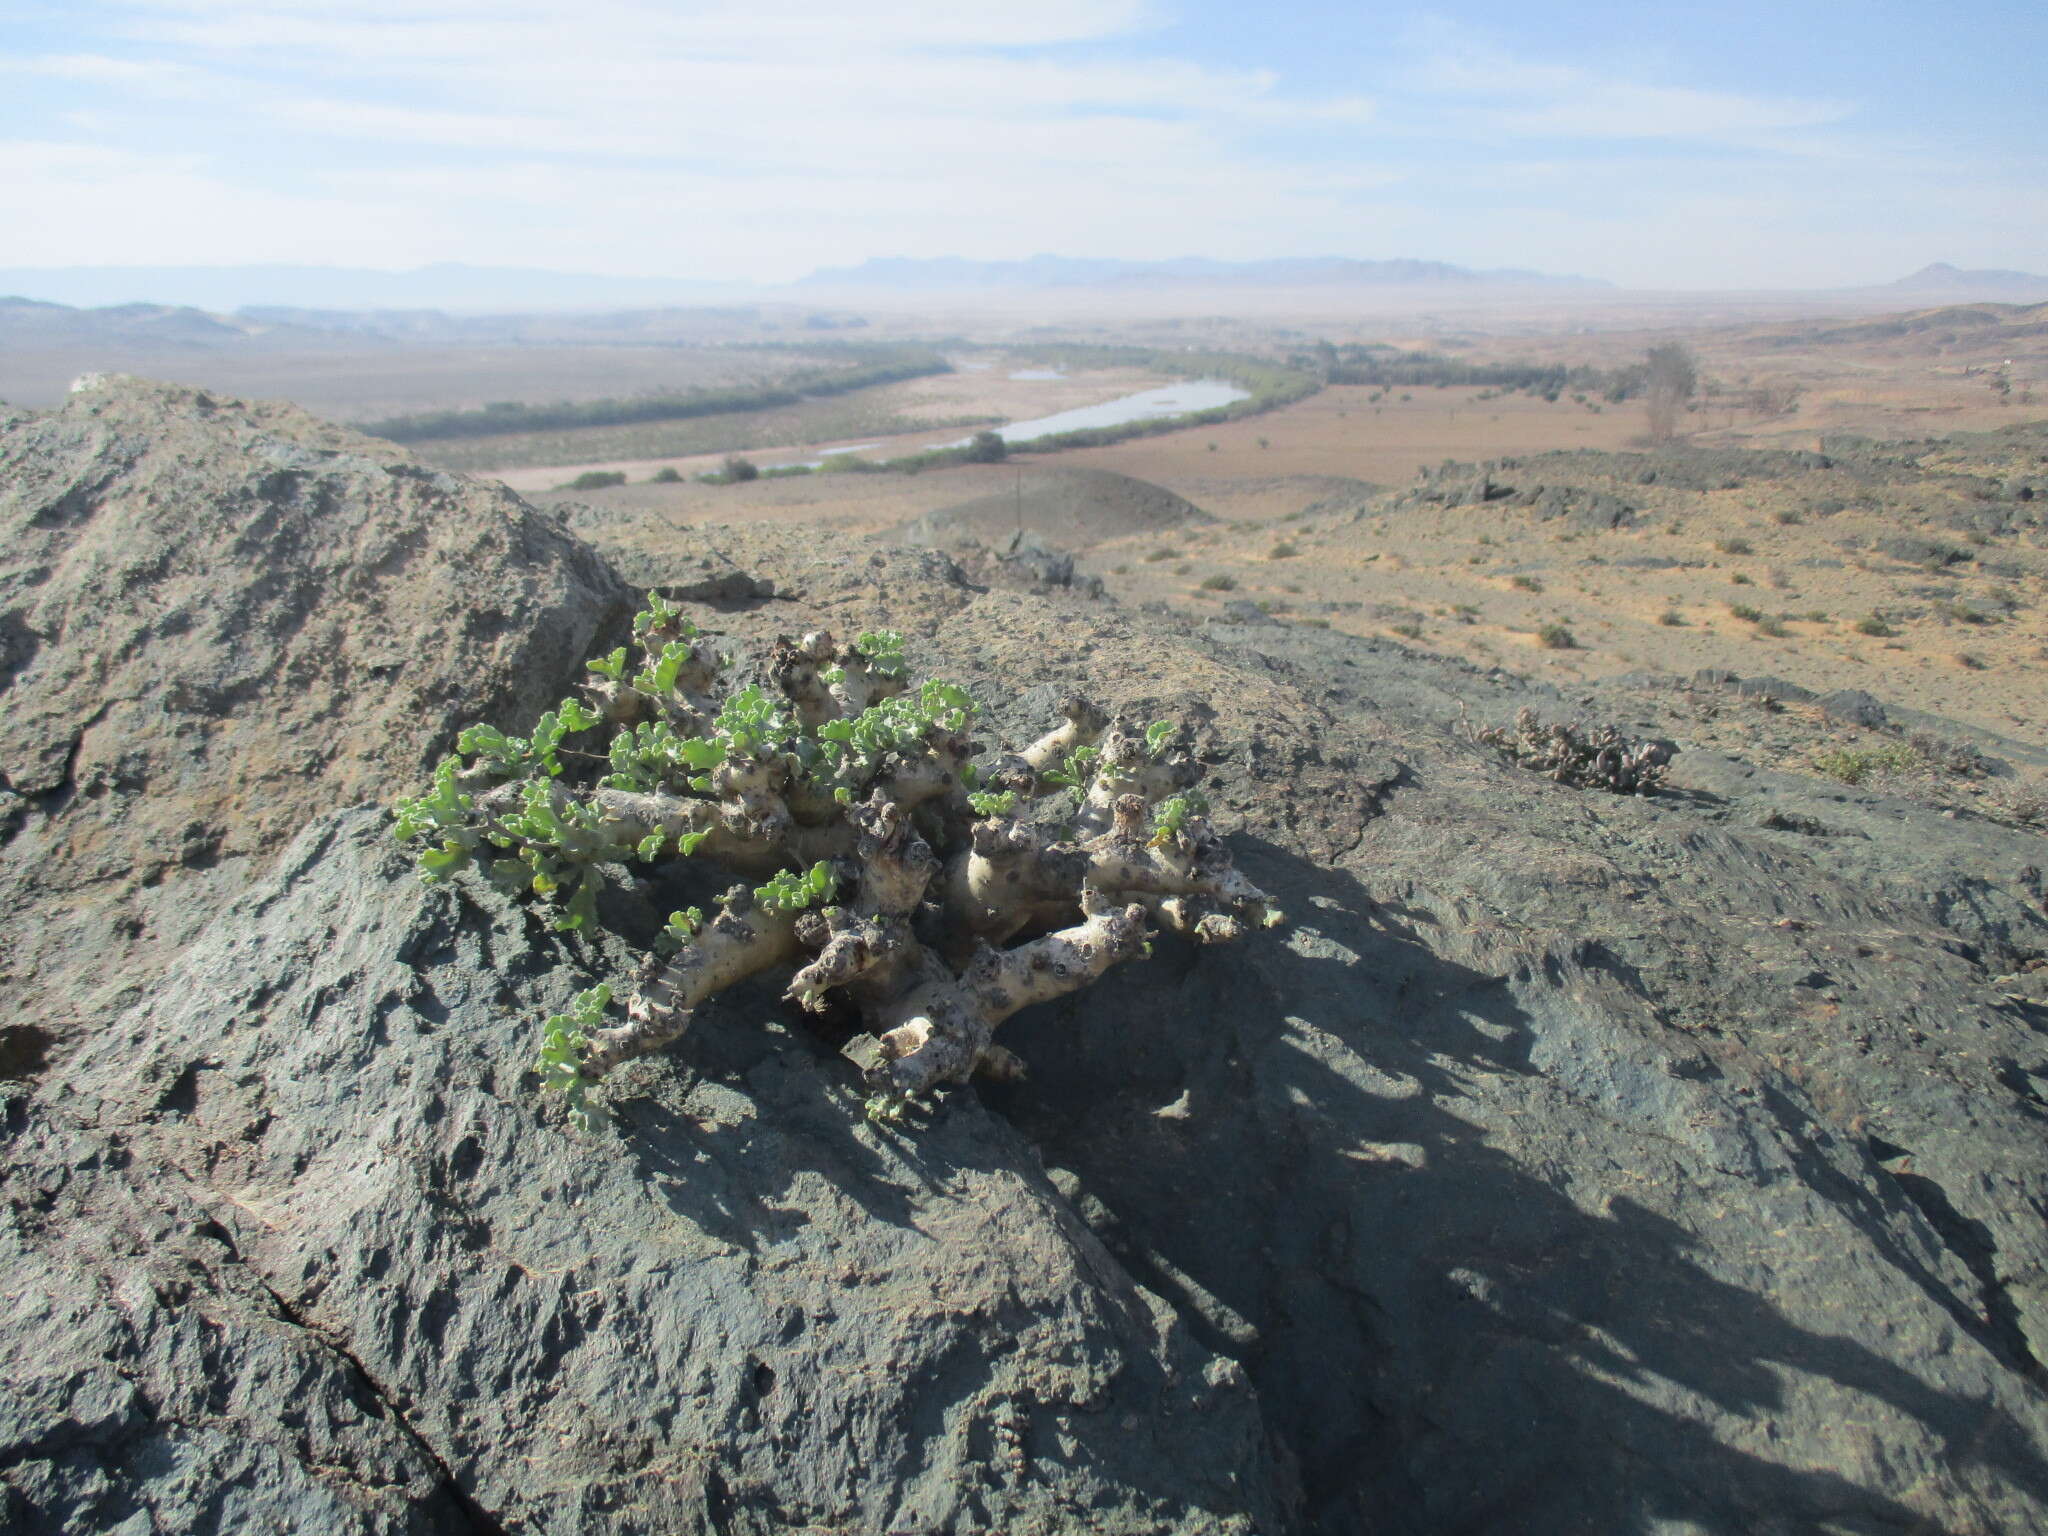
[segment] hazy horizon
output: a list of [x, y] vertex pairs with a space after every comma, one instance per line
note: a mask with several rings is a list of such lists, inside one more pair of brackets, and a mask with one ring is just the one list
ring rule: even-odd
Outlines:
[[596, 0], [568, 23], [534, 0], [19, 0], [1, 52], [0, 162], [17, 215], [0, 241], [0, 268], [303, 265], [404, 272], [439, 263], [763, 286], [883, 257], [1019, 260], [1037, 251], [1116, 259], [1407, 258], [1597, 278], [1631, 290], [1798, 290], [1885, 284], [1936, 260], [1965, 267], [2048, 271], [2048, 104], [2025, 70], [1985, 63], [2048, 53], [2048, 13], [1998, 4], [1890, 5], [1855, 17], [1805, 0], [1653, 16], [1622, 5], [1373, 7], [1299, 4], [1255, 15], [1215, 3], [1054, 0], [998, 15], [909, 0], [858, 9]]
[[[1329, 303], [1360, 314], [1534, 306], [1587, 315], [1649, 302], [1786, 301], [1828, 308], [1992, 298], [2029, 304], [2048, 298], [2048, 275], [1950, 270], [1922, 285], [1906, 285], [1917, 273], [1861, 288], [1786, 290], [1627, 289], [1578, 274], [1470, 272], [1374, 282], [1333, 280], [1313, 274], [1299, 281], [1262, 280], [1256, 273], [1271, 263], [1244, 263], [1238, 275], [1188, 276], [1140, 269], [1093, 281], [1061, 272], [1031, 280], [998, 277], [982, 284], [956, 271], [918, 272], [921, 262], [884, 258], [868, 269], [822, 269], [785, 286], [664, 278], [650, 273], [616, 276], [442, 262], [398, 269], [280, 264], [175, 267], [107, 265], [35, 269], [0, 267], [0, 297], [91, 310], [134, 304], [187, 307], [215, 313], [290, 311], [347, 313], [441, 311], [453, 314], [588, 314], [752, 306], [890, 311], [936, 307], [1037, 305], [1077, 313], [1163, 314], [1218, 305], [1251, 316], [1278, 311], [1300, 314]], [[1040, 253], [1030, 258], [972, 265], [1019, 270], [1037, 263], [1086, 269], [1097, 261]], [[941, 270], [967, 264], [941, 257], [928, 259]]]

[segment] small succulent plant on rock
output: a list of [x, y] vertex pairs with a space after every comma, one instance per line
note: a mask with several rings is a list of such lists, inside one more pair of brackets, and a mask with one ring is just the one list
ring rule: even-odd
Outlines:
[[1677, 748], [1666, 740], [1630, 740], [1612, 726], [1587, 726], [1579, 722], [1545, 724], [1532, 708], [1521, 708], [1512, 727], [1482, 727], [1474, 732], [1474, 740], [1492, 747], [1523, 768], [1546, 774], [1559, 783], [1623, 794], [1647, 795], [1657, 788]]
[[871, 1111], [889, 1115], [940, 1084], [1022, 1069], [993, 1034], [1018, 1009], [1083, 988], [1117, 963], [1146, 953], [1155, 923], [1206, 943], [1233, 939], [1280, 916], [1238, 870], [1208, 818], [1186, 727], [1171, 721], [1126, 725], [1078, 696], [1061, 704], [1062, 721], [1015, 753], [991, 752], [974, 734], [979, 705], [959, 686], [910, 680], [899, 635], [872, 631], [844, 645], [822, 632], [776, 641], [763, 686], [724, 687], [727, 664], [680, 609], [654, 594], [635, 621], [633, 642], [589, 663], [589, 682], [518, 737], [483, 723], [465, 728], [425, 792], [396, 806], [396, 835], [417, 847], [421, 875], [442, 882], [467, 869], [549, 905], [564, 930], [597, 921], [596, 897], [607, 880], [658, 878], [674, 860], [706, 860], [738, 877], [709, 914], [678, 910], [629, 986], [600, 981], [545, 1025], [540, 1071], [586, 1121], [596, 1113], [589, 1089], [621, 1063], [675, 1042], [706, 999], [756, 973], [787, 973], [786, 1000], [808, 1010], [850, 1003], [865, 1026], [844, 1050], [868, 1079]]

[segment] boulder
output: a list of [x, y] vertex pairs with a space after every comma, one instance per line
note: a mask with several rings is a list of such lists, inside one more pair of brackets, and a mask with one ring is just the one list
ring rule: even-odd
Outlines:
[[117, 377], [84, 379], [60, 409], [0, 424], [0, 895], [17, 917], [0, 941], [0, 1003], [61, 1041], [85, 1029], [100, 1011], [136, 997], [158, 965], [311, 816], [411, 781], [451, 742], [454, 727], [485, 714], [529, 719], [570, 684], [600, 633], [632, 612], [625, 586], [589, 548], [502, 488], [423, 467], [406, 452], [278, 405], [245, 403], [178, 386]]

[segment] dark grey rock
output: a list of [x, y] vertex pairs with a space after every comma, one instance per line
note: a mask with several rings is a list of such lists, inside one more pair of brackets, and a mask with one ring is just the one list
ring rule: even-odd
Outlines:
[[[85, 1153], [104, 1160], [116, 1145], [192, 1188], [242, 1289], [273, 1292], [285, 1314], [360, 1365], [363, 1380], [448, 1467], [466, 1498], [506, 1529], [554, 1533], [851, 1530], [1241, 1532], [1280, 1530], [1283, 1517], [1256, 1404], [1241, 1368], [1196, 1344], [1167, 1304], [1139, 1289], [1072, 1215], [1016, 1132], [964, 1095], [912, 1135], [866, 1124], [857, 1082], [828, 1046], [791, 1036], [765, 993], [707, 1010], [690, 1049], [619, 1075], [613, 1129], [581, 1139], [538, 1094], [531, 1063], [540, 1018], [586, 981], [570, 948], [482, 884], [452, 892], [422, 887], [373, 810], [320, 822], [182, 958], [158, 998], [110, 1025], [68, 1074], [57, 1110], [92, 1127]], [[107, 1472], [110, 1500], [173, 1502], [199, 1493], [147, 1458]], [[316, 1466], [289, 1431], [262, 1427], [248, 1454]], [[180, 1379], [192, 1393], [232, 1382], [195, 1358]], [[617, 949], [579, 957], [607, 969], [626, 959]], [[425, 1493], [389, 1497], [424, 1519]]]
[[209, 1212], [219, 1196], [191, 1188], [178, 1169], [75, 1124], [15, 1086], [0, 1085], [0, 1163], [7, 1215], [0, 1229], [0, 1290], [8, 1299], [7, 1325], [0, 1336], [0, 1527], [23, 1536], [94, 1532], [332, 1532], [339, 1536], [448, 1536], [477, 1529], [444, 1470], [348, 1357], [298, 1320], [241, 1260], [232, 1236]]
[[0, 900], [22, 917], [0, 931], [0, 1006], [69, 1038], [101, 1010], [131, 1002], [159, 965], [312, 816], [416, 778], [471, 720], [490, 714], [529, 719], [559, 698], [606, 626], [622, 626], [633, 608], [623, 583], [590, 548], [502, 488], [429, 469], [396, 447], [321, 422], [290, 406], [234, 401], [180, 386], [111, 377], [73, 394], [59, 411], [18, 418], [0, 430], [0, 635], [5, 635], [0, 779], [18, 799], [0, 856]]
[[1801, 685], [1769, 675], [1734, 680], [1733, 687], [1740, 696], [1774, 700], [1782, 702], [1810, 702], [1816, 698], [1815, 693]]
[[[1313, 1531], [1445, 1531], [2040, 1529], [2048, 1519], [2048, 1412], [2038, 1360], [2048, 1337], [2048, 1175], [2033, 1077], [2000, 1078], [1999, 1061], [2044, 1065], [2033, 1015], [1988, 983], [2048, 944], [2048, 924], [2024, 873], [2029, 837], [1705, 754], [1679, 756], [1669, 792], [1643, 801], [1516, 783], [1444, 744], [1440, 723], [1487, 680], [1469, 669], [1305, 629], [1216, 628], [1209, 656], [1174, 661], [1189, 676], [1258, 658], [1234, 696], [1212, 693], [1224, 739], [1283, 738], [1292, 754], [1225, 756], [1212, 797], [1248, 814], [1237, 857], [1296, 920], [1282, 948], [1163, 951], [1167, 980], [1133, 968], [1011, 1029], [1033, 1081], [992, 1094], [1072, 1177], [1082, 1215], [1146, 1284], [1171, 1297], [1209, 1345], [1244, 1361], [1275, 1430], [1299, 1460]], [[1343, 703], [1326, 681], [1349, 658], [1370, 698]], [[1292, 683], [1333, 707], [1319, 724], [1285, 701]], [[934, 637], [942, 646], [979, 629], [971, 607]], [[1282, 781], [1303, 786], [1291, 806], [1270, 804]], [[1107, 672], [1116, 650], [1089, 632]]]
[[[619, 940], [559, 936], [482, 888], [420, 888], [370, 811], [327, 816], [251, 889], [241, 860], [179, 865], [185, 920], [204, 891], [217, 919], [124, 1009], [82, 1007], [91, 1043], [62, 1054], [28, 1017], [0, 1027], [0, 1074], [37, 1082], [0, 1095], [10, 1213], [0, 1291], [37, 1324], [2, 1343], [11, 1398], [0, 1402], [0, 1521], [110, 1528], [388, 1531], [1266, 1533], [2026, 1531], [2048, 1529], [2048, 1059], [2038, 960], [2048, 947], [2037, 834], [1689, 746], [1656, 797], [1591, 796], [1503, 766], [1459, 734], [1458, 718], [1601, 716], [1649, 736], [1717, 711], [1777, 732], [1811, 719], [1740, 698], [1732, 674], [1580, 685], [1571, 693], [1335, 630], [1132, 612], [1058, 587], [982, 590], [951, 558], [806, 530], [717, 530], [720, 559], [792, 600], [740, 600], [715, 615], [724, 641], [754, 650], [796, 623], [904, 629], [915, 668], [969, 685], [1013, 745], [1078, 681], [1131, 719], [1185, 713], [1239, 862], [1291, 915], [1280, 934], [1209, 950], [1161, 940], [1152, 959], [1005, 1028], [1030, 1080], [952, 1097], [915, 1128], [871, 1127], [838, 1058], [761, 987], [721, 997], [680, 1045], [607, 1084], [615, 1127], [581, 1140], [534, 1087], [534, 1021], [630, 957]], [[234, 429], [203, 443], [211, 485], [308, 439]], [[241, 751], [285, 751], [292, 716], [256, 694]], [[703, 546], [647, 546], [650, 579], [694, 580]], [[458, 585], [441, 620], [465, 632], [499, 601]], [[1596, 454], [1487, 469], [1543, 484]], [[1643, 466], [1705, 481], [1734, 465], [1657, 455]], [[537, 653], [524, 684], [543, 698], [567, 680]], [[1822, 473], [1743, 455], [1743, 475]], [[63, 898], [21, 887], [28, 922]], [[613, 917], [644, 925], [639, 897], [622, 890]]]
[[1823, 696], [1817, 701], [1822, 711], [1830, 717], [1848, 723], [1874, 729], [1884, 727], [1889, 719], [1885, 706], [1866, 691], [1855, 689], [1835, 690]]

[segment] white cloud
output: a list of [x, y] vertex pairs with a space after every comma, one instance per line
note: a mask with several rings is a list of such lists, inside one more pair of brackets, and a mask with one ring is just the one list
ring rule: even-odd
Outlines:
[[1763, 96], [1660, 85], [1583, 67], [1523, 59], [1463, 31], [1438, 24], [1419, 33], [1423, 56], [1410, 75], [1417, 88], [1463, 109], [1471, 126], [1482, 131], [1602, 140], [1671, 139], [1754, 147], [1762, 137], [1842, 122], [1854, 113], [1853, 104], [1837, 100]]
[[[2039, 164], [1965, 165], [1862, 129], [1855, 105], [1826, 97], [1679, 85], [1638, 64], [1550, 63], [1441, 23], [1392, 41], [1343, 91], [1309, 92], [1271, 70], [1177, 53], [1150, 0], [1059, 0], [998, 6], [906, 0], [346, 0], [66, 0], [75, 38], [0, 62], [47, 141], [0, 146], [0, 183], [28, 217], [6, 232], [9, 263], [306, 261], [391, 267], [438, 259], [614, 272], [774, 279], [879, 254], [1410, 255], [1665, 282], [1822, 280], [1828, 249], [1884, 263], [1946, 219], [1959, 248], [2009, 251], [2001, 266], [2048, 247]], [[1899, 206], [1925, 210], [1904, 231]]]
[[16, 208], [31, 211], [10, 223], [5, 244], [5, 264], [24, 266], [186, 264], [273, 261], [318, 264], [407, 265], [429, 260], [452, 231], [374, 194], [351, 198], [282, 195], [253, 190], [208, 173], [202, 156], [152, 153], [88, 144], [17, 139], [0, 141], [0, 180]]

